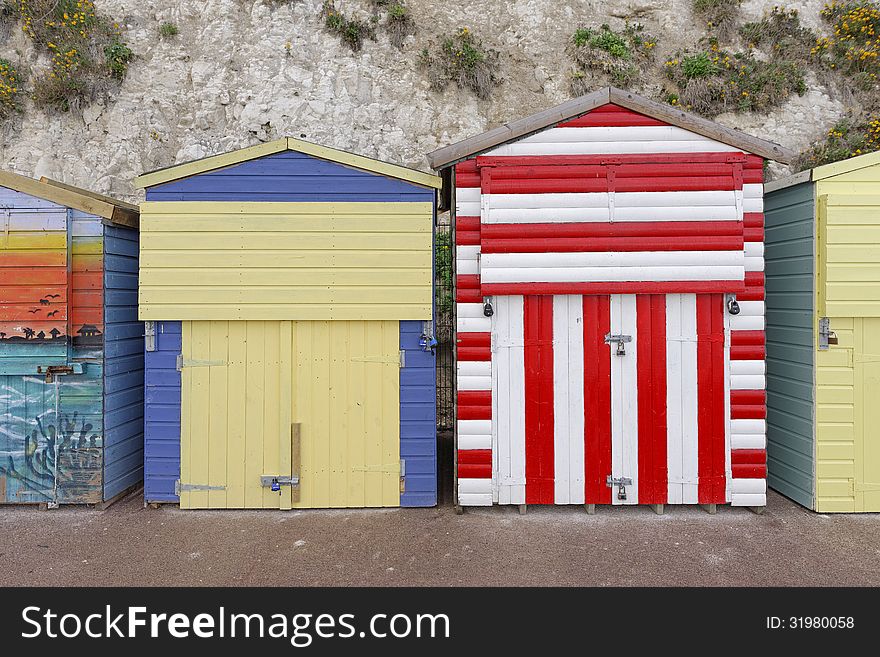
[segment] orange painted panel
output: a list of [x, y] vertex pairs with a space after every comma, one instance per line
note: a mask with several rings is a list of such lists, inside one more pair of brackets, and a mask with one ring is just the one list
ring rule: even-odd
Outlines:
[[72, 287], [76, 290], [83, 290], [88, 289], [101, 290], [103, 285], [103, 273], [99, 271], [97, 272], [72, 272]]
[[[35, 286], [52, 285], [65, 285], [67, 281], [67, 272], [66, 268], [46, 267], [38, 268], [0, 268], [0, 286], [8, 285]], [[37, 300], [41, 296], [37, 294]]]
[[0, 268], [15, 267], [45, 267], [49, 266], [60, 267], [66, 267], [66, 257], [63, 251], [40, 252], [22, 251], [20, 252], [12, 251], [0, 252]]

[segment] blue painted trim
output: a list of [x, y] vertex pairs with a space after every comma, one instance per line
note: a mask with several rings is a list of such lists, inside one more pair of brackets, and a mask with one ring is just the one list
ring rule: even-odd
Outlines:
[[400, 371], [400, 454], [405, 463], [405, 490], [400, 497], [401, 507], [428, 507], [437, 505], [437, 485], [438, 479], [436, 425], [436, 385], [435, 356], [429, 352], [423, 351], [419, 344], [423, 323], [419, 321], [400, 321], [400, 347], [405, 353], [405, 366]]
[[138, 254], [139, 236], [137, 231], [113, 226], [104, 226], [104, 320], [105, 324], [104, 399], [104, 500], [110, 499], [143, 480], [144, 408], [144, 379], [143, 324], [137, 320]]
[[177, 357], [181, 352], [181, 322], [156, 322], [156, 351], [145, 353], [145, 439], [144, 452], [145, 502], [179, 502], [179, 497], [175, 493], [175, 483], [180, 477], [180, 435], [181, 383], [180, 372], [176, 370]]
[[256, 159], [222, 169], [204, 173], [148, 188], [145, 193], [147, 201], [231, 201], [310, 202], [433, 202], [435, 192], [408, 182], [352, 168], [293, 151], [287, 151]]

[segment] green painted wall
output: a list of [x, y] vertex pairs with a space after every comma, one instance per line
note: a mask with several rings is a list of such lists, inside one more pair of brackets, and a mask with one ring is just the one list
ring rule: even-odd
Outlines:
[[815, 508], [814, 377], [814, 344], [813, 327], [814, 305], [814, 186], [812, 182], [803, 183], [770, 192], [765, 197], [765, 263], [766, 291], [768, 484], [772, 488], [811, 509]]

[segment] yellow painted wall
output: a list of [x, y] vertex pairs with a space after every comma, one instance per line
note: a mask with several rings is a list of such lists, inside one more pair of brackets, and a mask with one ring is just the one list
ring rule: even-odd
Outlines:
[[[393, 321], [183, 321], [182, 335], [181, 484], [209, 486], [214, 490], [181, 491], [181, 508], [314, 508], [399, 506], [399, 322]], [[298, 470], [302, 478], [298, 502], [292, 501], [290, 488], [284, 486], [280, 495], [260, 486], [260, 475], [290, 474]], [[291, 463], [291, 424], [300, 424], [301, 463]]]
[[140, 320], [412, 320], [431, 319], [432, 233], [432, 203], [145, 202], [141, 207], [141, 231], [139, 309]]
[[828, 316], [839, 343], [826, 351], [817, 351], [816, 468], [817, 510], [823, 512], [880, 511], [880, 318], [880, 165], [874, 165], [816, 181], [817, 215], [817, 234], [816, 335], [818, 340], [818, 317]]

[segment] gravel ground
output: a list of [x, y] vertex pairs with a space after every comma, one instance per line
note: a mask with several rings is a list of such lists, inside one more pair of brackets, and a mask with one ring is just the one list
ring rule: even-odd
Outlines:
[[30, 507], [0, 507], [0, 585], [436, 585], [447, 586], [470, 585], [880, 585], [880, 515], [818, 515], [806, 510], [771, 492], [765, 514], [758, 516], [745, 509], [720, 508], [714, 517], [695, 507], [667, 508], [665, 515], [657, 516], [647, 508], [601, 508], [591, 517], [580, 507], [531, 507], [524, 517], [514, 508], [476, 509], [457, 516], [448, 502], [434, 509], [352, 510], [283, 512], [265, 511], [182, 511], [175, 507], [146, 508], [137, 494], [102, 512], [82, 507], [43, 511]]

